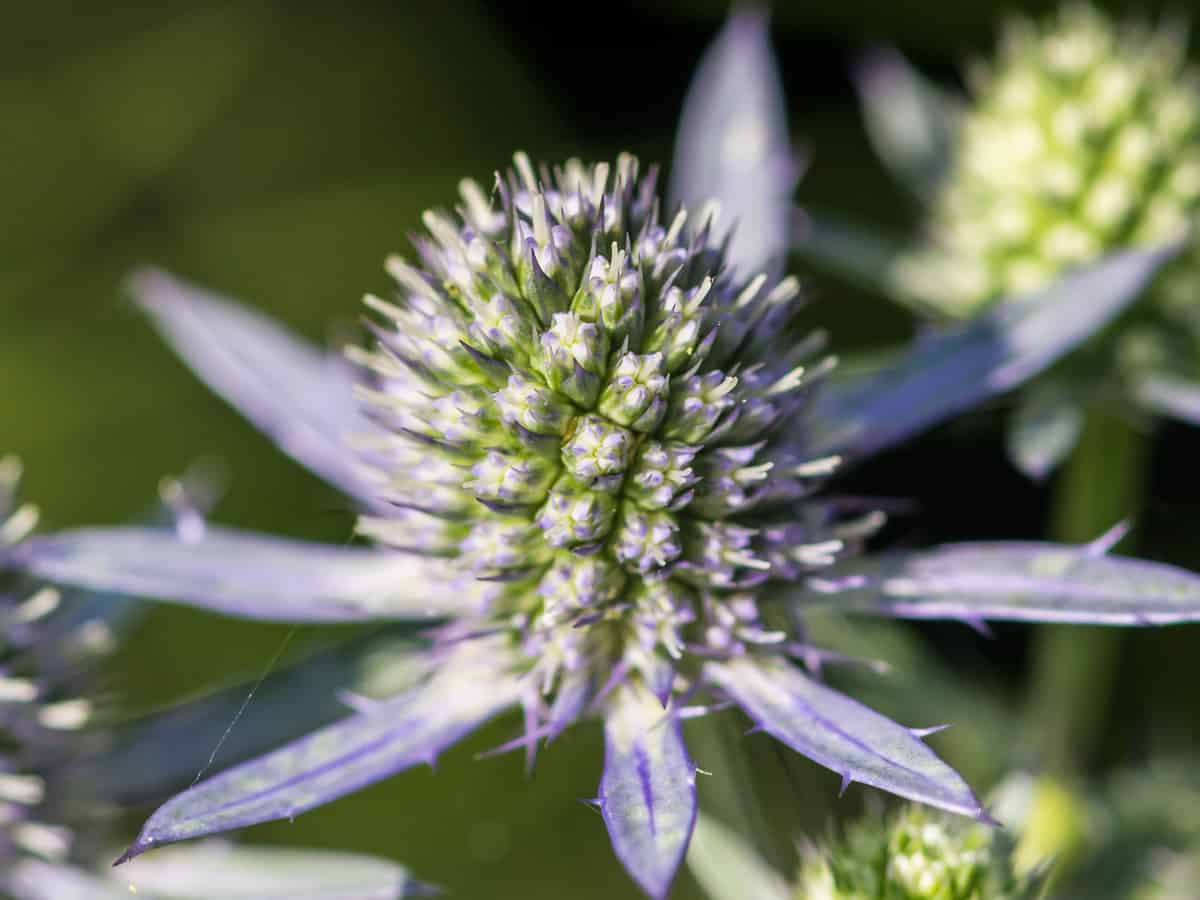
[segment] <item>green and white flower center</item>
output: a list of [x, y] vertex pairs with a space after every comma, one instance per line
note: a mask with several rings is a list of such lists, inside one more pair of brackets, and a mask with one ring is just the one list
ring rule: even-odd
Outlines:
[[794, 416], [829, 367], [807, 363], [817, 344], [777, 342], [799, 299], [795, 281], [740, 280], [729, 272], [705, 222], [692, 222], [684, 210], [661, 222], [653, 175], [640, 179], [636, 159], [622, 156], [614, 167], [571, 162], [551, 173], [518, 154], [515, 170], [496, 180], [497, 210], [479, 185], [465, 181], [457, 214], [433, 212], [424, 217], [431, 236], [416, 240], [421, 267], [394, 258], [388, 268], [401, 286], [397, 298], [366, 301], [379, 316], [374, 348], [353, 354], [372, 374], [361, 394], [371, 414], [391, 428], [386, 446], [368, 448], [384, 497], [395, 504], [395, 514], [363, 518], [360, 531], [397, 548], [446, 556], [466, 589], [479, 594], [481, 617], [515, 626], [527, 653], [552, 669], [600, 654], [679, 657], [691, 641], [732, 653], [747, 642], [777, 640], [743, 601], [739, 615], [716, 614], [769, 578], [792, 578], [812, 566], [814, 545], [828, 562], [842, 546], [828, 512], [818, 503], [797, 514], [795, 505], [832, 466], [794, 457]]
[[1031, 900], [1040, 893], [1039, 879], [1016, 874], [1010, 848], [1004, 836], [981, 824], [962, 820], [949, 820], [918, 807], [908, 807], [890, 821], [877, 816], [849, 825], [843, 840], [819, 853], [810, 853], [802, 868], [797, 897], [806, 900], [873, 900], [884, 897], [900, 900]]

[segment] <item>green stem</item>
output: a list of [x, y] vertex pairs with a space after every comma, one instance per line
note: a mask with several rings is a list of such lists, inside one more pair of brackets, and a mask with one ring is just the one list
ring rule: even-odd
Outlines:
[[[1046, 626], [1036, 635], [1031, 678], [1030, 727], [1038, 742], [1039, 759], [1047, 770], [1059, 774], [1073, 773], [1093, 762], [1102, 735], [1116, 677], [1121, 646], [1121, 631], [1113, 628], [1080, 628], [1076, 626]], [[1056, 540], [1079, 543], [1094, 539], [1120, 521], [1132, 517], [1141, 503], [1148, 445], [1147, 436], [1134, 425], [1103, 409], [1093, 407], [1087, 415], [1080, 441], [1056, 484], [1051, 529]]]

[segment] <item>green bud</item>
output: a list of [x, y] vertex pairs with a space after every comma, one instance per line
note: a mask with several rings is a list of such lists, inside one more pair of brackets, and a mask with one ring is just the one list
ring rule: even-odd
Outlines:
[[642, 447], [631, 469], [625, 488], [626, 495], [645, 510], [663, 510], [688, 501], [691, 497], [690, 489], [697, 481], [691, 465], [696, 455], [696, 449], [680, 444], [666, 444], [649, 440]]
[[849, 826], [843, 839], [822, 851], [809, 853], [802, 866], [797, 900], [1012, 900], [1034, 900], [1041, 888], [1035, 879], [1022, 878], [1014, 872], [1010, 856], [1011, 849], [1001, 831], [964, 819], [952, 819], [916, 806], [907, 808], [891, 821], [874, 815]]
[[546, 543], [555, 548], [592, 548], [604, 540], [611, 529], [616, 509], [616, 501], [610, 493], [590, 489], [567, 475], [562, 475], [554, 485], [545, 503], [537, 514], [537, 525], [542, 529]]
[[1065, 271], [1126, 246], [1163, 244], [1184, 234], [1200, 209], [1200, 91], [1196, 75], [1187, 65], [1181, 35], [1172, 29], [1122, 28], [1088, 5], [1070, 4], [1043, 27], [1020, 21], [1009, 29], [992, 64], [975, 70], [973, 101], [961, 123], [952, 170], [935, 202], [929, 230], [934, 240], [901, 260], [895, 274], [913, 293], [935, 302], [952, 315], [968, 315], [999, 298], [1036, 291]]
[[593, 259], [582, 283], [572, 302], [572, 311], [585, 320], [602, 323], [613, 345], [640, 343], [645, 319], [645, 307], [643, 302], [641, 278], [638, 268], [627, 264], [626, 254], [613, 244], [610, 259], [599, 255]]
[[532, 362], [534, 367], [553, 389], [560, 391], [580, 406], [588, 408], [594, 404], [607, 369], [607, 357], [608, 341], [602, 329], [596, 324], [584, 321], [571, 313], [558, 313], [553, 318], [549, 327], [542, 335]]
[[718, 369], [701, 375], [693, 375], [684, 380], [680, 389], [672, 394], [670, 412], [663, 429], [664, 437], [690, 444], [701, 443], [709, 437], [725, 413], [733, 408], [736, 402], [734, 391], [738, 384], [736, 377], [726, 375]]
[[631, 431], [616, 425], [598, 415], [589, 415], [580, 418], [576, 424], [574, 432], [562, 447], [563, 463], [569, 473], [577, 480], [585, 484], [602, 483], [599, 487], [618, 486], [631, 460], [635, 447], [635, 436]]
[[513, 372], [504, 388], [492, 395], [502, 421], [507, 424], [517, 426], [537, 435], [562, 435], [573, 411], [560, 395], [540, 383], [517, 372]]
[[620, 355], [598, 403], [599, 411], [613, 420], [636, 431], [649, 432], [657, 428], [667, 410], [669, 378], [666, 374], [662, 354], [639, 355], [631, 352], [625, 352]]

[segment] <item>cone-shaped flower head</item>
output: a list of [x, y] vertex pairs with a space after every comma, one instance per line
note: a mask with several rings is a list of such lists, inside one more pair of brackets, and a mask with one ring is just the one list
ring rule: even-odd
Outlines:
[[[910, 290], [954, 315], [969, 315], [996, 299], [1042, 288], [1063, 272], [1129, 245], [1160, 245], [1179, 238], [1192, 223], [1200, 201], [1200, 89], [1195, 72], [1186, 65], [1184, 42], [1179, 29], [1115, 25], [1088, 5], [1070, 3], [1043, 27], [1017, 20], [1006, 30], [995, 60], [970, 72], [974, 98], [960, 120], [951, 171], [934, 199], [929, 248], [905, 259], [898, 274]], [[1192, 301], [1194, 283], [1183, 261], [1157, 283], [1156, 294], [1167, 310], [1200, 323], [1200, 306]]]
[[[157, 324], [197, 372], [293, 455], [362, 503], [359, 531], [377, 547], [332, 546], [209, 527], [192, 541], [147, 528], [85, 529], [39, 538], [8, 557], [34, 574], [84, 586], [165, 597], [248, 618], [304, 622], [392, 619], [439, 623], [414, 659], [417, 683], [376, 700], [350, 696], [350, 713], [184, 790], [153, 813], [125, 859], [166, 844], [298, 814], [436, 757], [470, 731], [514, 705], [524, 711], [524, 733], [506, 746], [528, 751], [588, 714], [604, 720], [605, 764], [596, 798], [616, 854], [647, 895], [664, 898], [689, 842], [696, 814], [696, 771], [684, 744], [681, 719], [733, 702], [767, 733], [842, 777], [988, 822], [971, 788], [923, 740], [934, 730], [895, 723], [801, 671], [839, 657], [808, 645], [798, 627], [805, 608], [829, 604], [868, 614], [923, 618], [1044, 620], [1149, 625], [1200, 619], [1200, 579], [1171, 567], [1105, 556], [1106, 541], [1084, 548], [1031, 544], [965, 544], [854, 559], [883, 516], [856, 502], [817, 492], [841, 462], [837, 450], [812, 450], [810, 405], [831, 367], [817, 341], [796, 334], [797, 285], [734, 267], [707, 218], [658, 207], [652, 175], [641, 177], [635, 160], [537, 170], [520, 154], [490, 192], [464, 181], [457, 210], [427, 214], [415, 262], [390, 261], [399, 289], [391, 298], [368, 298], [374, 342], [351, 352], [358, 377], [254, 313], [151, 272], [136, 287]], [[922, 350], [904, 363], [896, 406], [891, 383], [854, 390], [849, 414], [824, 413], [859, 434], [926, 424], [1044, 365], [1065, 349], [1020, 315]], [[1092, 275], [1097, 293], [1140, 284], [1147, 266], [1124, 263]], [[944, 390], [954, 370], [963, 390]]]
[[676, 668], [689, 647], [724, 656], [783, 637], [760, 622], [753, 592], [768, 578], [786, 578], [833, 561], [848, 539], [821, 504], [798, 504], [832, 465], [795, 456], [786, 428], [829, 366], [810, 362], [815, 342], [777, 340], [797, 307], [797, 284], [732, 274], [704, 222], [681, 210], [664, 220], [654, 192], [654, 174], [640, 178], [636, 159], [538, 171], [519, 153], [514, 171], [497, 180], [492, 201], [475, 182], [463, 182], [459, 211], [427, 213], [428, 236], [416, 239], [420, 265], [393, 258], [388, 268], [401, 287], [395, 299], [366, 301], [377, 314], [374, 349], [353, 354], [375, 377], [362, 394], [370, 411], [391, 433], [369, 447], [390, 512], [361, 519], [360, 531], [394, 548], [447, 556], [487, 618], [510, 631], [547, 693], [565, 670], [607, 677], [616, 665], [632, 667], [659, 697], [670, 693]]
[[808, 900], [1002, 900], [1032, 900], [1041, 890], [1037, 876], [1023, 877], [1015, 873], [1011, 858], [1011, 849], [1002, 832], [963, 819], [949, 819], [920, 807], [908, 807], [892, 818], [873, 816], [851, 824], [842, 838], [829, 847], [809, 852], [802, 866], [797, 898]]

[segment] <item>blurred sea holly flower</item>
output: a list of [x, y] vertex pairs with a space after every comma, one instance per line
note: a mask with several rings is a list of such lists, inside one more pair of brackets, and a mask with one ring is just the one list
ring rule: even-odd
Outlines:
[[[921, 807], [907, 806], [889, 815], [876, 812], [849, 824], [841, 836], [831, 839], [825, 847], [810, 846], [802, 851], [802, 863], [794, 886], [767, 868], [750, 847], [719, 823], [703, 817], [698, 825], [694, 851], [688, 855], [689, 867], [712, 900], [730, 900], [750, 896], [764, 900], [998, 900], [1033, 900], [1042, 896], [1043, 880], [1041, 873], [1019, 874], [1012, 860], [1012, 844], [1004, 832], [973, 822], [939, 815]], [[752, 885], [755, 893], [745, 892]]]
[[[204, 841], [135, 870], [112, 875], [107, 862], [117, 804], [104, 777], [80, 778], [77, 771], [103, 752], [112, 737], [103, 708], [99, 708], [101, 664], [119, 645], [119, 637], [143, 605], [123, 598], [61, 591], [8, 567], [0, 569], [0, 833], [0, 897], [15, 900], [100, 900], [130, 896], [131, 891], [151, 900], [205, 900], [304, 897], [314, 900], [344, 900], [349, 897], [382, 900], [428, 895], [428, 890], [395, 863], [340, 853], [245, 848]], [[14, 457], [0, 457], [0, 547], [11, 549], [26, 540], [38, 522], [36, 508], [18, 498], [20, 466]], [[203, 484], [170, 480], [164, 482], [163, 532], [194, 539], [203, 529]]]
[[1016, 773], [1004, 778], [993, 794], [992, 805], [1006, 830], [989, 829], [969, 820], [946, 817], [921, 807], [905, 806], [885, 815], [877, 810], [848, 825], [822, 846], [803, 845], [798, 877], [787, 878], [772, 869], [746, 840], [712, 817], [700, 814], [687, 859], [688, 867], [711, 900], [791, 900], [1032, 900], [1040, 897], [1097, 900], [1181, 900], [1195, 896], [1194, 874], [1200, 854], [1197, 783], [1189, 765], [1161, 764], [1146, 770], [1124, 770], [1102, 783], [1069, 787], [1050, 778]]
[[[987, 817], [969, 787], [923, 743], [927, 730], [902, 728], [794, 666], [835, 658], [809, 644], [797, 620], [809, 606], [835, 606], [870, 615], [1159, 623], [1200, 618], [1200, 579], [1174, 568], [1108, 557], [1093, 548], [998, 544], [948, 546], [848, 567], [883, 515], [821, 489], [845, 458], [894, 442], [1039, 371], [1118, 312], [1166, 257], [1159, 251], [1118, 255], [1049, 288], [1040, 303], [1019, 304], [901, 357], [892, 378], [832, 387], [821, 339], [797, 335], [798, 284], [776, 274], [787, 235], [768, 222], [761, 243], [737, 244], [714, 214], [664, 208], [635, 160], [537, 168], [520, 153], [491, 192], [465, 180], [456, 210], [426, 213], [427, 234], [415, 240], [419, 263], [390, 259], [395, 297], [370, 297], [372, 345], [350, 350], [350, 364], [313, 349], [256, 314], [157, 272], [142, 273], [133, 284], [142, 306], [193, 369], [290, 454], [361, 503], [358, 531], [373, 547], [322, 545], [210, 527], [190, 541], [148, 529], [92, 528], [41, 537], [7, 556], [43, 578], [176, 600], [248, 618], [300, 622], [408, 620], [430, 626], [415, 686], [378, 700], [349, 695], [342, 719], [187, 789], [152, 815], [130, 853], [302, 812], [435, 757], [481, 723], [515, 706], [523, 710], [525, 730], [504, 749], [534, 750], [582, 717], [602, 717], [607, 752], [597, 800], [618, 857], [648, 895], [665, 896], [689, 840], [696, 809], [695, 768], [683, 743], [680, 720], [732, 701], [779, 740], [853, 780], [970, 816]], [[700, 198], [709, 177], [717, 207], [741, 209], [737, 233], [789, 195], [794, 175], [762, 18], [736, 15], [705, 63], [680, 143], [681, 160], [679, 190]], [[772, 83], [749, 93], [758, 122], [720, 82], [749, 72]], [[773, 161], [756, 180], [725, 176], [750, 158]], [[1076, 315], [1080, 291], [1094, 299], [1087, 316]]]
[[873, 815], [850, 825], [842, 838], [826, 848], [809, 850], [801, 867], [797, 896], [811, 900], [873, 900], [884, 897], [900, 900], [1034, 900], [1042, 894], [1039, 875], [1020, 876], [1014, 869], [1011, 844], [1004, 831], [965, 821], [946, 818], [919, 807], [907, 807], [894, 816]]
[[916, 244], [903, 246], [814, 212], [798, 235], [798, 247], [808, 259], [902, 301], [936, 323], [967, 321], [1001, 304], [1004, 298], [1037, 292], [1068, 273], [1122, 248], [1182, 245], [1181, 255], [1156, 278], [1119, 329], [1090, 345], [1023, 398], [1008, 441], [1014, 461], [1028, 474], [1040, 478], [1067, 457], [1081, 434], [1085, 406], [1099, 397], [1193, 423], [1200, 423], [1200, 303], [1196, 302], [1197, 255], [1191, 231], [1200, 202], [1200, 79], [1186, 60], [1185, 34], [1180, 26], [1117, 25], [1089, 5], [1070, 2], [1044, 25], [1015, 19], [1005, 31], [995, 59], [969, 69], [970, 103], [962, 102], [928, 83], [894, 51], [875, 51], [861, 65], [858, 80], [869, 134], [884, 162], [927, 208], [924, 234]]

